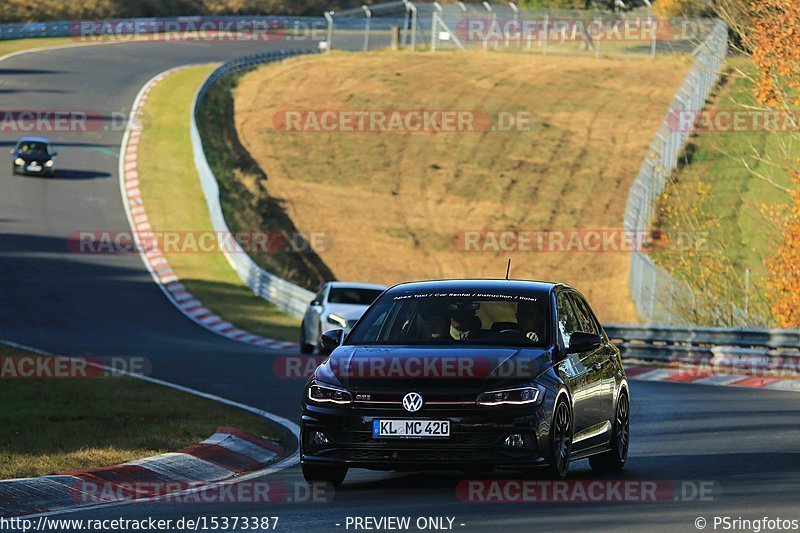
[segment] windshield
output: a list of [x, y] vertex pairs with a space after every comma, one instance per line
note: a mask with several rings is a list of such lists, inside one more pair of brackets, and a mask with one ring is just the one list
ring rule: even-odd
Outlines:
[[43, 156], [50, 154], [50, 149], [48, 144], [39, 142], [32, 141], [30, 142], [24, 142], [20, 144], [18, 148], [18, 152], [20, 155]]
[[383, 290], [362, 288], [340, 287], [331, 287], [327, 302], [337, 304], [353, 304], [366, 306], [371, 305], [376, 298], [383, 292]]
[[347, 339], [348, 345], [405, 344], [428, 345], [451, 344], [490, 344], [545, 347], [549, 345], [549, 303], [546, 295], [505, 293], [487, 294], [422, 293], [402, 294], [398, 293], [384, 298], [368, 311]]

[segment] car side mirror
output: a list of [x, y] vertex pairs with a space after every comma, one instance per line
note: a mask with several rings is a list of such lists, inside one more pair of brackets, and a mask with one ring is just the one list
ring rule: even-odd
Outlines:
[[578, 353], [590, 351], [599, 348], [602, 343], [602, 337], [595, 334], [583, 332], [576, 332], [571, 335], [568, 347], [566, 351], [568, 353]]
[[311, 307], [312, 306], [318, 306], [322, 305], [322, 302], [320, 300], [316, 299], [315, 299], [310, 302]]
[[10, 149], [10, 154], [14, 155], [13, 154], [15, 153], [15, 149]]
[[52, 156], [56, 156], [58, 155], [58, 151], [54, 151], [53, 153], [52, 151]]
[[322, 351], [324, 355], [328, 355], [336, 348], [341, 345], [344, 335], [344, 329], [336, 329], [334, 330], [330, 330], [322, 334], [320, 339]]

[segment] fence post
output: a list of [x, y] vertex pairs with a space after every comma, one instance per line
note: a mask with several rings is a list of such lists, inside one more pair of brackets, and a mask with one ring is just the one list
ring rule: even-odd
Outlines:
[[408, 0], [403, 0], [404, 5], [405, 9], [404, 16], [403, 28], [402, 47], [405, 48], [408, 44], [409, 22], [410, 10], [408, 6]]
[[[417, 20], [417, 9], [415, 5], [409, 0], [403, 0], [407, 11], [406, 15], [410, 12], [411, 16], [411, 47], [412, 51], [416, 51], [416, 42]], [[406, 30], [406, 34], [409, 32]]]
[[[515, 25], [519, 34], [519, 38], [517, 40], [517, 48], [520, 48], [521, 44], [522, 34], [521, 29], [519, 23], [519, 12], [518, 8], [514, 2], [509, 1], [508, 3], [514, 14]], [[510, 41], [510, 37], [506, 34], [506, 38], [507, 48]]]
[[330, 52], [332, 50], [333, 30], [334, 26], [333, 11], [325, 11], [324, 15], [328, 23], [327, 36], [327, 45], [326, 52]]
[[365, 32], [363, 50], [364, 52], [368, 51], [369, 45], [370, 30], [372, 13], [367, 5], [362, 5], [362, 9], [364, 10], [366, 19], [365, 20]]
[[[483, 6], [489, 14], [490, 23], [490, 27], [493, 28], [493, 9], [490, 3], [484, 0], [482, 3]], [[489, 32], [487, 31], [485, 34], [483, 41], [483, 48], [488, 49]]]
[[432, 13], [431, 30], [431, 51], [434, 52], [436, 51], [436, 46], [438, 38], [438, 21], [440, 14], [443, 10], [439, 2], [435, 1], [433, 4], [434, 9]]
[[547, 56], [548, 51], [549, 29], [549, 9], [545, 13], [544, 27], [542, 37], [543, 55]]

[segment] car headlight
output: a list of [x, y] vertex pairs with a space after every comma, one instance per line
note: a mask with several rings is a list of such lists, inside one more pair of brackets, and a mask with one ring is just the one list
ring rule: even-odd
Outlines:
[[338, 315], [330, 313], [327, 318], [328, 323], [339, 326], [342, 328], [347, 328], [347, 323], [346, 319]]
[[308, 399], [313, 402], [318, 403], [326, 403], [347, 404], [352, 403], [353, 399], [352, 394], [345, 389], [329, 385], [325, 385], [318, 383], [313, 383], [308, 389]]
[[48, 160], [44, 165], [44, 167], [48, 168], [52, 168], [54, 164], [53, 160]]
[[25, 162], [24, 159], [20, 158], [16, 158], [14, 162], [16, 166], [24, 166]]
[[483, 406], [516, 405], [532, 404], [537, 402], [542, 395], [541, 391], [537, 388], [532, 386], [516, 388], [484, 392], [478, 396], [477, 403]]

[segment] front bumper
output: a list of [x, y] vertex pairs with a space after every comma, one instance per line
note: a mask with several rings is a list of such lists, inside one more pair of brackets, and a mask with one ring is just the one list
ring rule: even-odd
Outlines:
[[[452, 469], [461, 470], [522, 469], [546, 464], [548, 453], [549, 416], [547, 404], [535, 406], [485, 408], [480, 406], [428, 409], [412, 414], [400, 409], [372, 409], [356, 407], [304, 405], [301, 433], [301, 462], [308, 464], [335, 464], [349, 467], [379, 470], [405, 470]], [[372, 423], [374, 419], [450, 420], [450, 438], [375, 438], [372, 434]], [[503, 442], [510, 434], [522, 434], [524, 445], [517, 447], [508, 446]], [[316, 444], [313, 437], [317, 431], [324, 433], [330, 442], [326, 444]]]
[[23, 175], [34, 176], [38, 175], [49, 176], [53, 176], [55, 172], [55, 167], [46, 167], [42, 166], [37, 170], [29, 170], [26, 165], [18, 165], [14, 164], [14, 171], [19, 174]]

